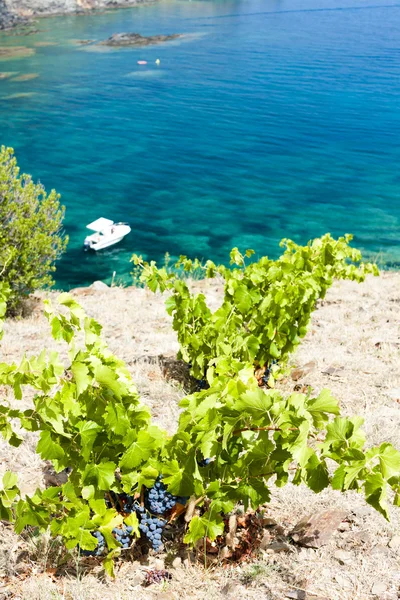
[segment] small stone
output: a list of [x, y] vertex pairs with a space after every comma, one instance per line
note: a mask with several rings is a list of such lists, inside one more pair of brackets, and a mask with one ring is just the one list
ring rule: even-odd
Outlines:
[[396, 535], [392, 537], [388, 544], [389, 547], [394, 550], [398, 550], [400, 547], [400, 535]]
[[219, 555], [221, 560], [224, 560], [230, 557], [231, 555], [231, 551], [228, 546], [224, 546], [221, 550]]
[[305, 364], [304, 366], [296, 368], [291, 372], [291, 377], [293, 381], [297, 381], [307, 375], [315, 369], [316, 365], [317, 364], [313, 361], [310, 362]]
[[344, 565], [349, 564], [352, 560], [352, 554], [343, 550], [339, 550], [334, 553], [334, 557], [340, 564]]
[[338, 531], [343, 532], [345, 532], [349, 531], [350, 527], [350, 523], [349, 523], [345, 521], [338, 526]]
[[70, 290], [70, 293], [79, 296], [84, 296], [92, 294], [90, 288], [84, 287], [78, 287]]
[[264, 517], [261, 519], [261, 523], [263, 527], [276, 527], [278, 524], [276, 520], [269, 517]]
[[386, 592], [387, 588], [385, 584], [381, 582], [375, 582], [372, 587], [371, 589], [371, 593], [376, 596], [380, 596]]
[[348, 589], [353, 587], [353, 585], [351, 581], [347, 578], [340, 574], [336, 574], [335, 577], [336, 582], [342, 587]]
[[306, 593], [304, 590], [300, 590], [296, 589], [298, 590], [291, 590], [287, 592], [286, 591], [285, 597], [290, 599], [297, 600], [305, 600], [306, 598]]
[[100, 291], [107, 289], [109, 289], [109, 286], [105, 283], [99, 280], [94, 282], [88, 287], [91, 289], [97, 290]]
[[347, 513], [341, 510], [335, 509], [320, 512], [304, 518], [300, 520], [289, 534], [296, 543], [308, 547], [318, 548], [328, 543], [334, 532], [346, 517]]
[[268, 531], [264, 531], [263, 536], [260, 543], [260, 549], [262, 550], [266, 550], [270, 544], [271, 542], [271, 536], [269, 532]]
[[294, 552], [294, 547], [284, 542], [275, 541], [270, 544], [266, 547], [266, 551], [270, 553], [290, 552]]
[[225, 584], [221, 590], [221, 593], [225, 596], [231, 596], [235, 598], [239, 598], [240, 596], [240, 589], [239, 591], [240, 586], [237, 583], [233, 582], [227, 582], [229, 583]]
[[137, 573], [131, 578], [130, 579], [131, 586], [133, 587], [141, 585], [143, 583], [144, 577], [142, 573]]
[[394, 388], [386, 392], [387, 395], [394, 400], [400, 400], [400, 388]]
[[180, 557], [176, 557], [172, 562], [172, 567], [176, 569], [181, 567], [182, 565], [182, 559]]
[[155, 559], [153, 564], [153, 568], [157, 570], [164, 570], [165, 568], [165, 563], [163, 559], [159, 558]]
[[387, 557], [390, 555], [390, 551], [387, 546], [379, 545], [375, 545], [370, 551], [370, 555], [375, 556], [379, 556], [377, 557], [382, 558], [383, 556]]
[[330, 376], [335, 375], [337, 376], [338, 375], [342, 373], [343, 369], [343, 367], [335, 367], [331, 366], [326, 369], [322, 371], [322, 373]]

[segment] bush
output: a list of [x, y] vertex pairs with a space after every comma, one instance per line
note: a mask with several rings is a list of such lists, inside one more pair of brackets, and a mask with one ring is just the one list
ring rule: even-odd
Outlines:
[[8, 312], [15, 313], [22, 299], [35, 290], [53, 284], [51, 274], [55, 269], [54, 263], [65, 250], [67, 239], [61, 231], [65, 208], [59, 205], [59, 196], [54, 189], [48, 195], [41, 183], [34, 183], [29, 175], [20, 173], [13, 150], [2, 146], [0, 154], [0, 280], [10, 286], [10, 294], [8, 300]]
[[[336, 240], [328, 234], [311, 241], [305, 246], [300, 246], [289, 240], [282, 240], [281, 245], [285, 247], [283, 254], [275, 261], [264, 257], [255, 262], [245, 263], [255, 252], [249, 249], [242, 255], [236, 247], [231, 251], [231, 268], [208, 261], [203, 266], [197, 259], [193, 261], [182, 256], [176, 265], [176, 271], [158, 268], [155, 262], [147, 263], [134, 254], [131, 261], [142, 269], [141, 279], [153, 292], [171, 290], [166, 303], [169, 314], [173, 315], [173, 328], [177, 332], [180, 349], [178, 357], [190, 364], [193, 376], [202, 380], [210, 367], [217, 367], [218, 372], [229, 371], [235, 360], [250, 362], [269, 371], [276, 360], [283, 366], [305, 335], [318, 299], [322, 299], [335, 279], [346, 279], [361, 282], [368, 273], [379, 274], [376, 265], [361, 262], [361, 253], [349, 245], [353, 237], [349, 234]], [[179, 274], [182, 269], [187, 273], [203, 271], [204, 276], [212, 278], [218, 275], [224, 282], [224, 302], [215, 312], [210, 311], [203, 294], [194, 294]]]
[[[387, 519], [389, 502], [400, 507], [400, 453], [389, 443], [367, 448], [360, 417], [341, 417], [339, 405], [327, 389], [318, 395], [293, 393], [286, 397], [279, 391], [258, 388], [252, 363], [235, 363], [231, 373], [214, 376], [209, 368], [209, 389], [193, 394], [181, 401], [182, 411], [176, 433], [169, 435], [152, 422], [149, 410], [143, 405], [124, 363], [112, 354], [101, 337], [101, 326], [87, 315], [70, 295], [62, 294], [59, 299], [60, 309], [56, 311], [46, 302], [46, 312], [55, 340], [65, 340], [69, 347], [68, 359], [62, 360], [57, 352], [43, 352], [37, 357], [24, 358], [20, 365], [0, 363], [0, 385], [13, 390], [16, 399], [21, 399], [27, 386], [36, 390], [32, 409], [20, 410], [5, 399], [0, 402], [0, 436], [17, 448], [23, 441], [14, 427], [17, 420], [21, 429], [40, 433], [36, 451], [43, 460], [50, 460], [56, 472], [69, 471], [68, 481], [26, 497], [18, 490], [18, 476], [8, 471], [0, 484], [0, 520], [13, 522], [17, 534], [27, 527], [49, 528], [54, 537], [61, 536], [68, 550], [78, 547], [82, 554], [105, 555], [104, 568], [113, 575], [112, 559], [121, 555], [136, 538], [147, 544], [155, 525], [144, 528], [143, 517], [161, 519], [161, 531], [168, 521], [182, 519], [174, 531], [176, 541], [185, 543], [194, 546], [207, 538], [212, 542], [224, 533], [226, 517], [239, 503], [254, 510], [270, 501], [272, 485], [281, 487], [289, 482], [306, 485], [317, 493], [328, 487], [342, 491], [357, 490], [365, 495], [366, 501]], [[174, 506], [166, 506], [164, 490], [173, 496]], [[117, 534], [130, 527], [128, 544]], [[152, 504], [150, 494], [152, 490], [158, 502]], [[158, 551], [162, 539], [154, 545]]]

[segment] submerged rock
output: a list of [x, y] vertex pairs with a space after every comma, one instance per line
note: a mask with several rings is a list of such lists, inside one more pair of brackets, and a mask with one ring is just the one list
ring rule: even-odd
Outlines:
[[18, 82], [29, 81], [35, 79], [39, 77], [39, 74], [37, 73], [27, 73], [29, 74], [24, 74], [17, 76], [12, 79], [12, 81]]
[[87, 45], [91, 44], [95, 42], [95, 40], [89, 39], [79, 39], [75, 40], [72, 40], [72, 44], [73, 43], [77, 45]]
[[1, 99], [5, 100], [14, 100], [21, 99], [30, 98], [37, 95], [37, 92], [26, 92], [22, 93], [17, 93], [6, 96]]
[[12, 59], [23, 58], [31, 56], [35, 54], [35, 49], [23, 46], [0, 46], [0, 60], [7, 60]]
[[0, 72], [0, 80], [8, 79], [9, 78], [15, 76], [13, 75], [17, 75], [18, 72]]
[[143, 36], [137, 33], [116, 33], [106, 40], [100, 42], [100, 45], [115, 47], [142, 47], [150, 45], [156, 45], [179, 38], [182, 34], [178, 34], [147, 36]]
[[55, 42], [47, 41], [38, 41], [40, 42], [35, 42], [34, 45], [36, 47], [48, 47], [55, 46], [59, 45]]

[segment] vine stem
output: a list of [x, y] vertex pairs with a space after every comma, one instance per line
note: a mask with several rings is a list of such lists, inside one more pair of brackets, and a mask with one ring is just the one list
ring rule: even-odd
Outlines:
[[[233, 431], [232, 435], [237, 435], [242, 432], [245, 431], [282, 431], [282, 427], [270, 426], [267, 426], [263, 427], [254, 428], [256, 427], [250, 427], [238, 429]], [[291, 427], [286, 429], [286, 430], [291, 431], [299, 431], [299, 427]]]

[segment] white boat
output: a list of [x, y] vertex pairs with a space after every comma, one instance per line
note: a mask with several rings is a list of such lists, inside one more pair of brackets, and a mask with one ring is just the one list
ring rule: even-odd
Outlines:
[[87, 225], [87, 228], [95, 232], [92, 234], [87, 236], [84, 241], [84, 249], [91, 249], [97, 251], [106, 248], [119, 242], [131, 231], [131, 227], [126, 223], [115, 223], [111, 220], [102, 217]]

